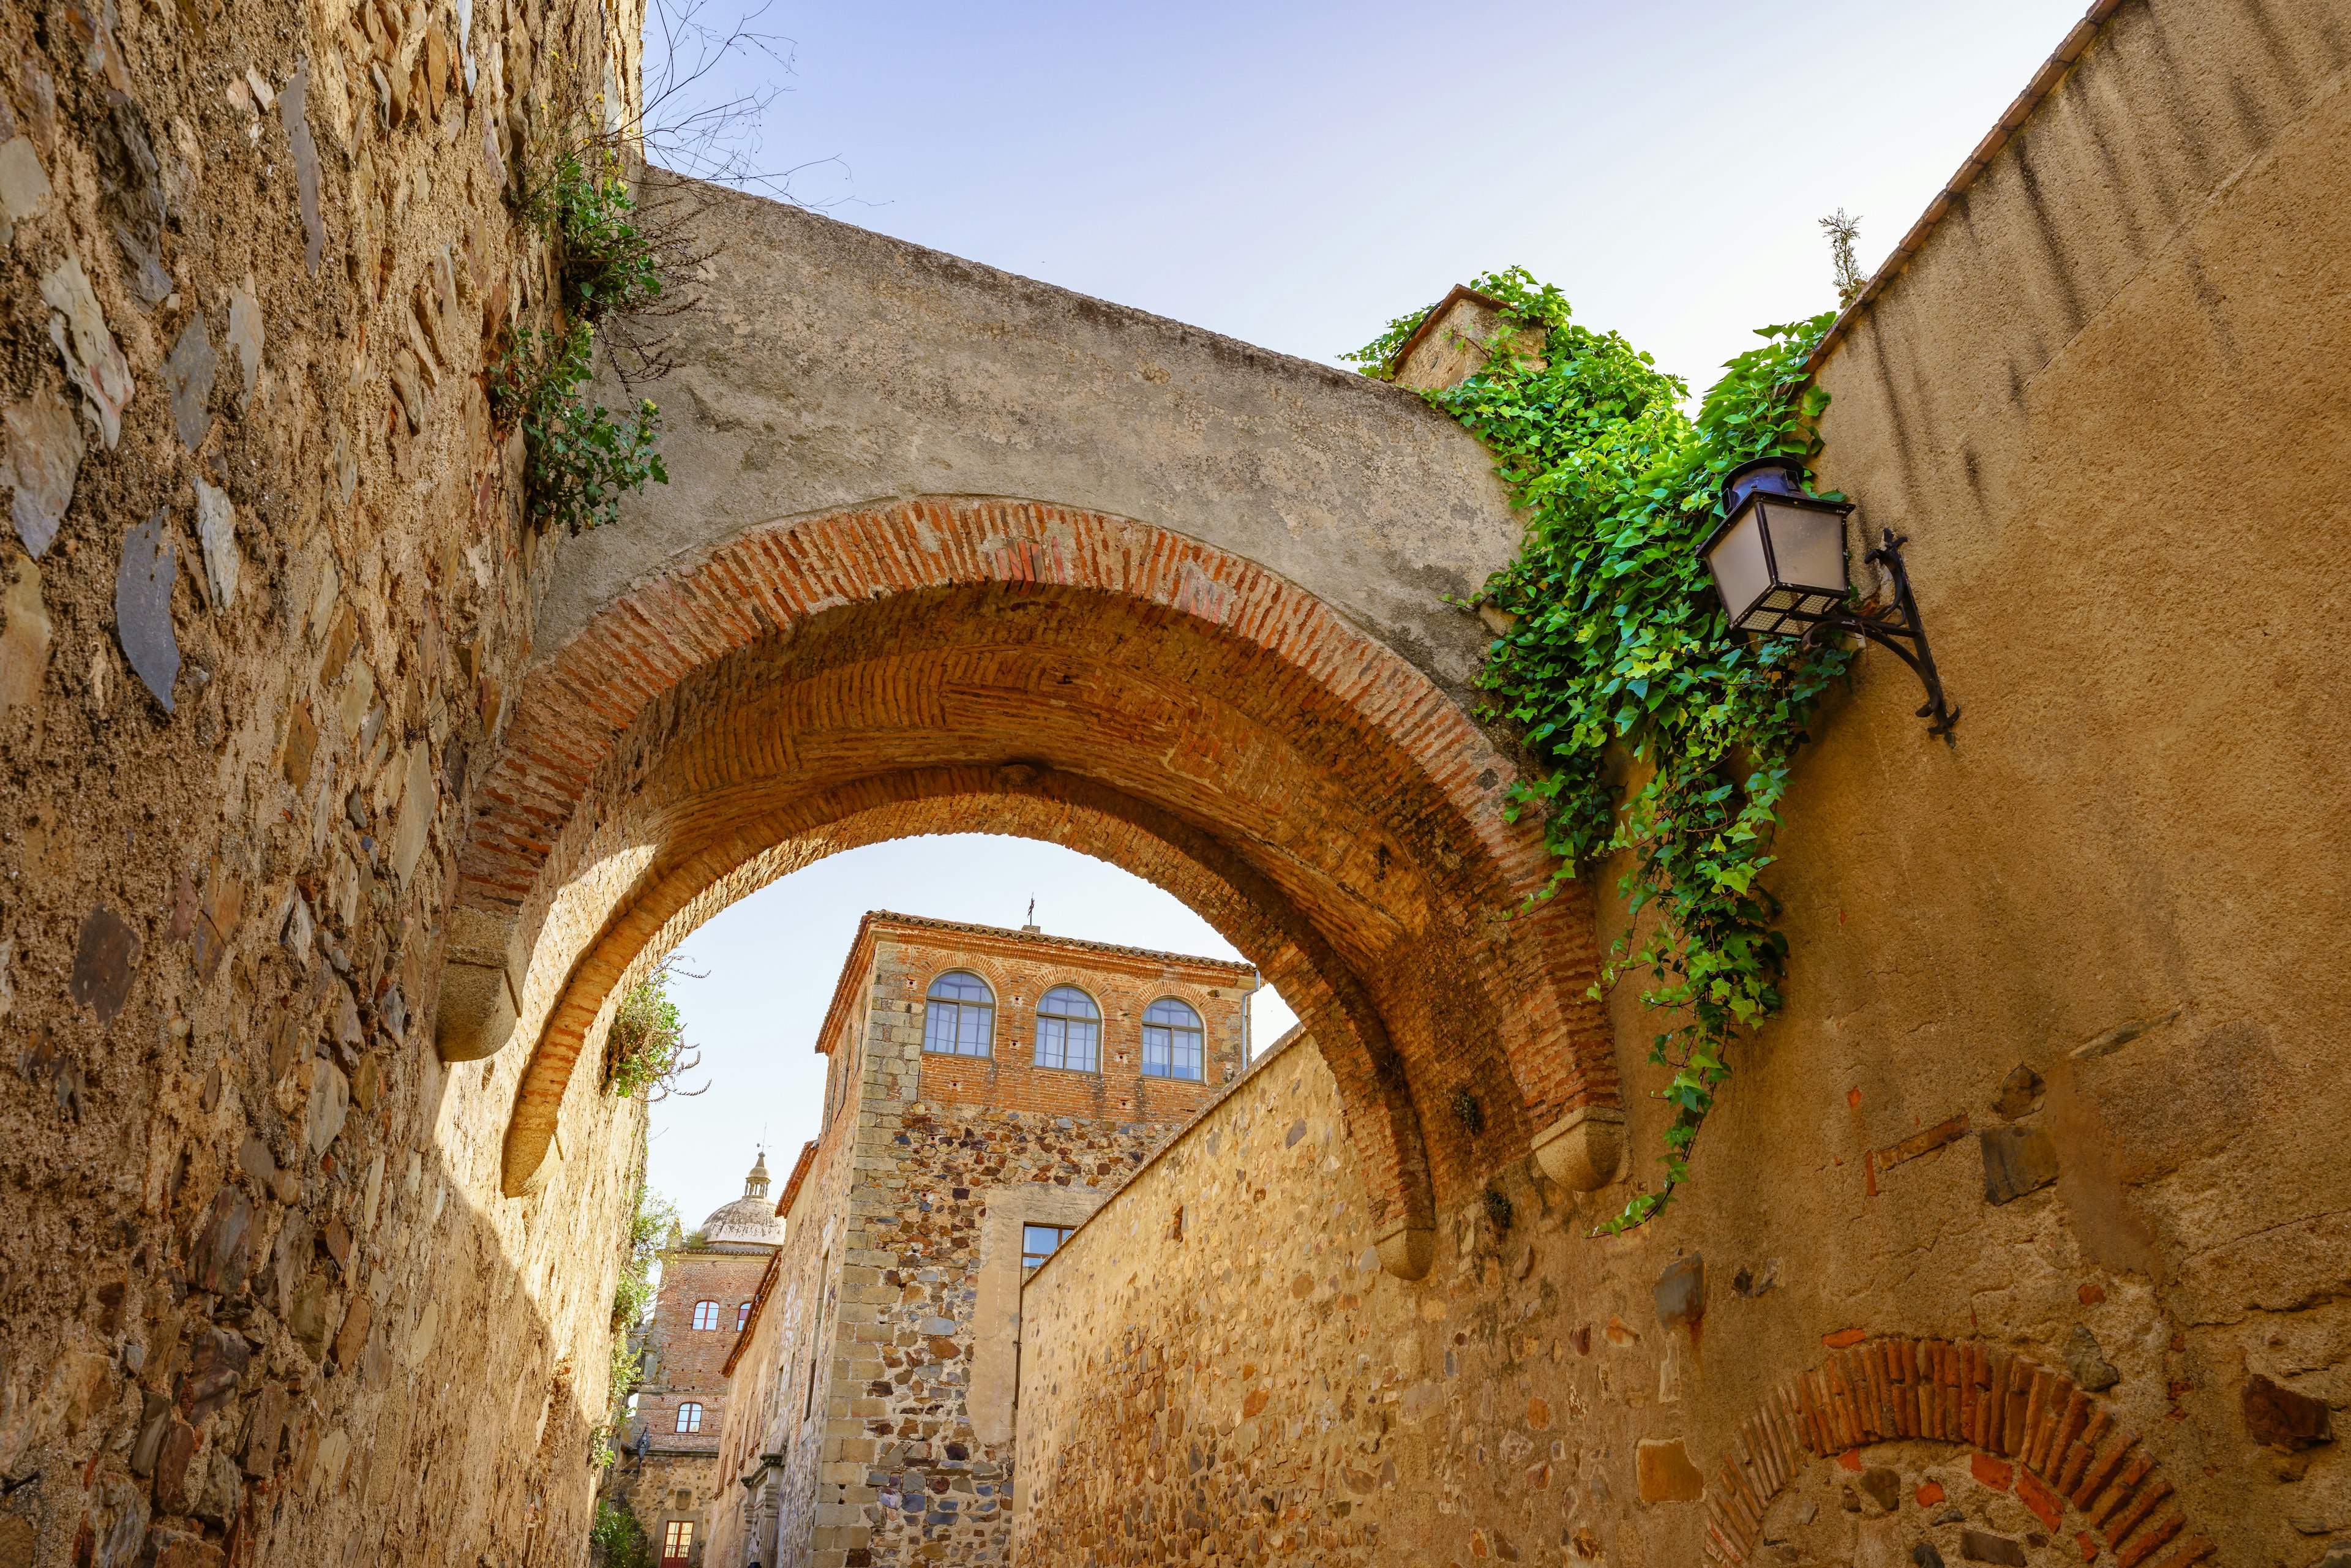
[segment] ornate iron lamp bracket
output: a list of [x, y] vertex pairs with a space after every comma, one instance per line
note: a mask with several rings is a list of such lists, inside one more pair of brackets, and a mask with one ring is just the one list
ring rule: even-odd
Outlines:
[[1962, 710], [1947, 700], [1907, 578], [1900, 548], [1907, 539], [1885, 529], [1882, 545], [1867, 550], [1865, 559], [1888, 570], [1896, 591], [1894, 610], [1846, 611], [1814, 623], [1803, 639], [1808, 645], [1823, 632], [1851, 632], [1883, 645], [1901, 659], [1919, 676], [1928, 699], [1917, 712], [1917, 716], [1930, 718], [1929, 733], [1955, 747], [1952, 732]]

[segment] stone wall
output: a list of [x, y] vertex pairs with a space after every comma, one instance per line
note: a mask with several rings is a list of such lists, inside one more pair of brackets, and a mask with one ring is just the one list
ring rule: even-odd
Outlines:
[[[715, 1523], [710, 1564], [824, 1567], [1005, 1561], [1024, 1223], [1074, 1225], [1239, 1067], [1243, 1000], [1256, 981], [1247, 966], [944, 922], [869, 915], [819, 1042], [833, 1061], [832, 1111], [806, 1179], [791, 1194], [788, 1237], [774, 1282], [737, 1356], [723, 1456], [754, 1484]], [[993, 1050], [986, 1059], [924, 1052], [925, 992], [951, 968], [981, 975], [998, 998]], [[1072, 984], [1092, 995], [1103, 1014], [1101, 1073], [1035, 1066], [1035, 1007], [1044, 990]], [[1165, 994], [1190, 999], [1207, 1023], [1207, 1082], [1142, 1078], [1137, 1059], [1142, 1009]]]
[[14, 523], [0, 544], [0, 1563], [572, 1562], [590, 1506], [589, 1436], [604, 1416], [610, 1305], [643, 1114], [582, 1086], [565, 1115], [563, 1170], [530, 1202], [498, 1197], [499, 1145], [519, 1062], [443, 1066], [434, 1049], [453, 856], [498, 737], [550, 553], [519, 524], [517, 445], [496, 441], [478, 378], [495, 332], [544, 319], [546, 254], [507, 207], [524, 104], [547, 99], [559, 60], [597, 62], [636, 28], [632, 3], [45, 0], [0, 8], [0, 476]]
[[715, 1452], [649, 1450], [641, 1456], [630, 1447], [604, 1472], [599, 1485], [598, 1500], [626, 1511], [638, 1521], [653, 1561], [660, 1562], [672, 1525], [684, 1522], [693, 1531], [685, 1561], [693, 1568], [706, 1561], [710, 1519], [718, 1509], [733, 1507], [738, 1489], [720, 1474]]
[[[1446, 1217], [1438, 1270], [1415, 1284], [1379, 1272], [1329, 1070], [1301, 1034], [1184, 1132], [1033, 1275], [1026, 1289], [1011, 1561], [1040, 1568], [1194, 1562], [1689, 1563], [1704, 1560], [1825, 1564], [2185, 1563], [2246, 1532], [2245, 1501], [2192, 1496], [2194, 1453], [2163, 1427], [2165, 1343], [2145, 1333], [2145, 1288], [2081, 1287], [2103, 1342], [2019, 1333], [2022, 1324], [1958, 1311], [1943, 1338], [1890, 1335], [1865, 1284], [1833, 1316], [1791, 1297], [1771, 1237], [1712, 1260], [1648, 1235], [1596, 1242], [1587, 1232], [1603, 1207], [1524, 1175]], [[1771, 1357], [1789, 1319], [1836, 1324], [1782, 1361]], [[2311, 1456], [2280, 1451], [2255, 1469], [2260, 1481], [2312, 1469]]]

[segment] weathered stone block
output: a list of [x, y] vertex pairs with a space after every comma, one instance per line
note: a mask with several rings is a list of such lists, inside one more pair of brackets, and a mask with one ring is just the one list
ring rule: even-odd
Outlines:
[[2249, 1376], [2241, 1394], [2241, 1405], [2249, 1435], [2256, 1441], [2292, 1452], [2332, 1441], [2331, 1413], [2326, 1402], [2285, 1386], [2258, 1373]]

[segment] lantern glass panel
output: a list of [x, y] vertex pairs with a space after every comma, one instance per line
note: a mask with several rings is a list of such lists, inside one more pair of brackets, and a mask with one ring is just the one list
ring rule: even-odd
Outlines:
[[1724, 532], [1707, 558], [1732, 624], [1738, 627], [1754, 604], [1771, 588], [1771, 576], [1764, 554], [1758, 506], [1750, 504]]
[[1777, 585], [1813, 592], [1803, 595], [1805, 613], [1824, 614], [1829, 605], [1814, 609], [1823, 595], [1830, 596], [1831, 605], [1844, 599], [1847, 583], [1844, 517], [1834, 511], [1768, 500], [1759, 503], [1769, 531]]

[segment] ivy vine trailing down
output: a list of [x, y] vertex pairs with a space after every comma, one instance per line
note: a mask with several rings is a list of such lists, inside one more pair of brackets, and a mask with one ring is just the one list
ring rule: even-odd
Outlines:
[[502, 430], [520, 426], [525, 438], [528, 505], [532, 521], [577, 532], [615, 521], [622, 495], [669, 478], [655, 445], [660, 411], [651, 400], [640, 400], [633, 415], [615, 419], [611, 410], [583, 395], [592, 379], [596, 324], [612, 316], [645, 311], [659, 303], [665, 285], [657, 247], [638, 217], [616, 151], [591, 145], [552, 155], [535, 173], [528, 165], [520, 210], [556, 250], [561, 290], [555, 329], [524, 329], [511, 339], [490, 371], [489, 385], [494, 418]]
[[[1516, 267], [1475, 281], [1509, 317], [1479, 375], [1425, 395], [1487, 443], [1526, 523], [1520, 556], [1486, 583], [1483, 601], [1502, 613], [1480, 684], [1496, 696], [1483, 716], [1514, 720], [1541, 771], [1514, 784], [1509, 810], [1542, 810], [1558, 867], [1539, 897], [1549, 897], [1583, 864], [1625, 851], [1632, 859], [1620, 886], [1635, 922], [1614, 945], [1595, 998], [1625, 970], [1647, 966], [1643, 1001], [1672, 1020], [1653, 1040], [1651, 1061], [1672, 1069], [1663, 1186], [1639, 1194], [1599, 1231], [1616, 1234], [1656, 1217], [1687, 1176], [1694, 1141], [1726, 1078], [1730, 1042], [1778, 1012], [1787, 951], [1774, 897], [1761, 885], [1792, 761], [1823, 692], [1850, 664], [1845, 649], [1733, 636], [1697, 548], [1720, 519], [1720, 483], [1734, 466], [1762, 455], [1813, 456], [1826, 394], [1803, 383], [1802, 364], [1836, 314], [1760, 329], [1763, 344], [1731, 361], [1692, 419], [1682, 409], [1687, 388], [1619, 336], [1574, 325], [1563, 294]], [[1426, 310], [1403, 318], [1350, 359], [1383, 380]], [[1646, 938], [1635, 937], [1642, 911], [1654, 913]]]

